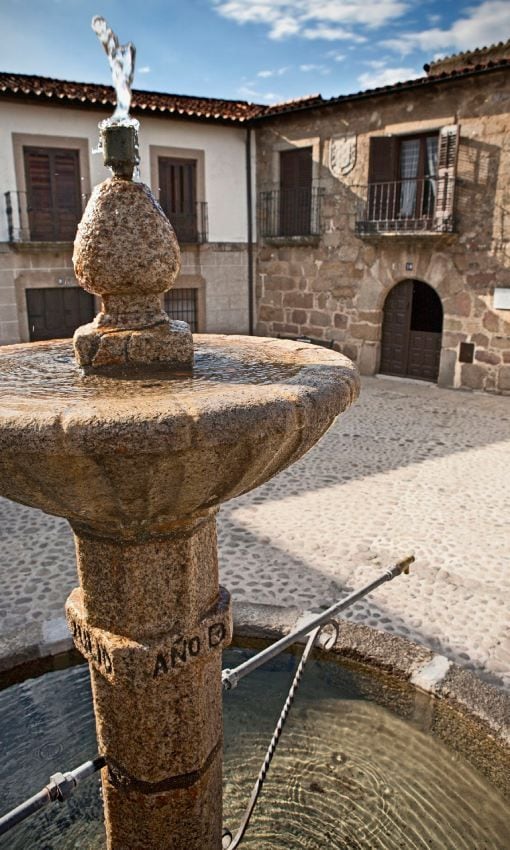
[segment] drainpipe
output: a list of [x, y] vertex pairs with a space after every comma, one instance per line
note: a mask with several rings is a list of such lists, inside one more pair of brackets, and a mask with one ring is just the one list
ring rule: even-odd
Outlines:
[[246, 169], [247, 191], [247, 216], [248, 260], [248, 297], [249, 301], [248, 305], [249, 315], [249, 334], [254, 335], [254, 268], [253, 233], [252, 192], [252, 168], [251, 157], [252, 153], [251, 136], [251, 127], [246, 127]]

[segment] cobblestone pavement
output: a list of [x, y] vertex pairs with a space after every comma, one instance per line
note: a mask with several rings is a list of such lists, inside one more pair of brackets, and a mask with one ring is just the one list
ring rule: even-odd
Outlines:
[[[380, 378], [364, 378], [360, 401], [338, 421], [323, 439], [305, 458], [258, 490], [223, 506], [219, 519], [219, 544], [222, 581], [239, 600], [318, 609], [366, 582], [396, 558], [413, 551], [417, 559], [410, 576], [394, 580], [344, 614], [348, 618], [409, 637], [477, 671], [482, 677], [510, 688], [510, 398], [443, 390], [431, 385]], [[39, 643], [61, 621], [64, 599], [76, 582], [73, 542], [66, 522], [0, 499], [0, 655], [14, 645]]]

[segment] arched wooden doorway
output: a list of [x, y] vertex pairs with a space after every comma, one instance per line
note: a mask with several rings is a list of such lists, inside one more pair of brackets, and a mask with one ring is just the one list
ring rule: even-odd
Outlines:
[[434, 289], [424, 282], [415, 280], [406, 280], [394, 286], [385, 300], [382, 336], [380, 373], [411, 377], [435, 382], [438, 378], [443, 318], [443, 311], [441, 301]]

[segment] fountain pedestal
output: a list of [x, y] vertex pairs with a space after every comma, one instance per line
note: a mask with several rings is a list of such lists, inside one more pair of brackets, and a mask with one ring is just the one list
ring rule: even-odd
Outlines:
[[109, 846], [126, 850], [161, 848], [217, 850], [221, 845], [222, 723], [221, 700], [221, 651], [231, 640], [230, 594], [218, 585], [215, 512], [179, 524], [168, 534], [137, 540], [99, 538], [79, 531], [75, 533], [80, 588], [72, 592], [66, 607], [69, 625], [78, 648], [90, 662], [99, 748], [108, 762], [102, 778]]

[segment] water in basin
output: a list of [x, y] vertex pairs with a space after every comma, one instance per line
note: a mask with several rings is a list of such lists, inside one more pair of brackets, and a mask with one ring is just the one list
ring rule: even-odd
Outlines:
[[217, 390], [217, 384], [269, 384], [287, 381], [299, 372], [302, 367], [291, 361], [287, 362], [283, 349], [279, 361], [274, 362], [274, 348], [269, 356], [265, 357], [260, 345], [254, 346], [247, 339], [237, 351], [235, 347], [222, 348], [221, 344], [204, 341], [195, 344], [195, 358], [192, 372], [177, 372], [173, 369], [152, 367], [137, 370], [133, 365], [124, 370], [116, 370], [114, 375], [83, 374], [76, 363], [71, 343], [60, 341], [20, 347], [15, 352], [0, 352], [0, 369], [2, 396], [6, 397], [12, 393], [18, 402], [25, 395], [31, 399], [64, 399], [72, 403], [96, 399], [132, 396], [153, 398], [163, 394], [180, 395]]
[[[509, 850], [510, 829], [502, 796], [462, 758], [426, 733], [413, 720], [414, 693], [328, 659], [310, 662], [249, 830], [242, 844], [249, 850], [463, 850]], [[0, 780], [2, 813], [40, 789], [54, 771], [71, 769], [96, 754], [94, 723], [87, 666], [82, 665], [46, 674], [0, 692]], [[238, 689], [225, 695], [224, 823], [234, 832], [242, 815], [297, 663], [293, 655], [285, 655], [243, 680]], [[82, 784], [67, 803], [50, 806], [0, 839], [0, 850], [100, 850], [104, 845], [99, 779], [93, 778]], [[236, 666], [250, 651], [232, 649], [225, 653], [224, 666]], [[393, 711], [377, 703], [383, 688]]]

